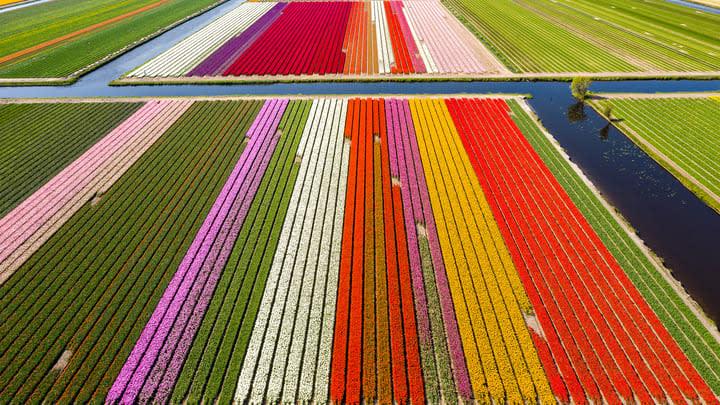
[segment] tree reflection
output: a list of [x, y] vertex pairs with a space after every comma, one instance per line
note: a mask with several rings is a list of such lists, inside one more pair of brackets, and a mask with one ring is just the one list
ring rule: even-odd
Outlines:
[[583, 102], [579, 102], [572, 105], [568, 108], [568, 118], [572, 123], [576, 123], [585, 121], [587, 117], [585, 110], [585, 105]]

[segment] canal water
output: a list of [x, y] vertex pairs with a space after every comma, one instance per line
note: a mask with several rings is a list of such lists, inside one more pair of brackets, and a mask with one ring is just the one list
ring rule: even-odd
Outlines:
[[[161, 52], [242, 2], [233, 0], [164, 34], [116, 59], [82, 78], [70, 87], [0, 87], [0, 98], [53, 97], [193, 96], [236, 95], [321, 95], [360, 94], [364, 95], [486, 93], [527, 94], [533, 97], [528, 101], [544, 125], [612, 205], [617, 208], [652, 250], [660, 256], [676, 277], [716, 323], [720, 322], [720, 294], [716, 293], [720, 285], [720, 215], [706, 206], [677, 180], [590, 108], [577, 105], [571, 96], [567, 82], [438, 82], [416, 83], [286, 83], [253, 85], [108, 86], [109, 82]], [[720, 81], [621, 81], [594, 83], [591, 90], [598, 92], [677, 92], [720, 91]]]

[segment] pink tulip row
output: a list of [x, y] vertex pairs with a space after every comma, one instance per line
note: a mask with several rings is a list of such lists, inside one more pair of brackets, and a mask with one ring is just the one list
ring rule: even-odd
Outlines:
[[470, 32], [456, 27], [459, 23], [444, 7], [440, 2], [424, 2], [403, 2], [405, 14], [412, 22], [416, 31], [416, 41], [427, 47], [433, 62], [439, 73], [483, 73], [487, 70], [476, 53], [471, 49], [479, 43]]
[[137, 402], [164, 401], [172, 388], [230, 253], [279, 137], [276, 131], [289, 100], [272, 99], [266, 102], [248, 132], [250, 140], [170, 283], [108, 394], [105, 402], [129, 404]]
[[106, 161], [117, 154], [143, 128], [154, 118], [160, 114], [172, 102], [168, 101], [155, 101], [146, 104], [126, 120], [59, 173], [4, 217], [0, 221], [0, 234], [4, 235], [0, 243], [0, 264], [4, 261], [26, 241], [30, 238], [51, 218], [79, 193], [83, 191], [95, 178]]
[[[433, 214], [409, 105], [408, 100], [387, 99], [385, 103], [388, 133], [391, 176], [400, 177], [401, 189], [411, 270], [418, 322], [418, 334], [422, 348], [447, 343], [452, 362], [458, 393], [463, 399], [470, 400], [473, 394], [463, 350], [442, 254]], [[416, 223], [425, 224], [430, 247], [435, 277], [430, 283], [436, 283], [440, 300], [441, 311], [444, 321], [444, 332], [431, 331], [425, 287], [428, 283], [424, 282]], [[446, 342], [437, 339], [447, 336]], [[434, 336], [436, 341], [432, 342]]]

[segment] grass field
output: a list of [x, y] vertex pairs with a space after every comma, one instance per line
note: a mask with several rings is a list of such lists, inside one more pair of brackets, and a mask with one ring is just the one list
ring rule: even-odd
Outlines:
[[600, 1], [580, 0], [571, 2], [547, 0], [534, 1], [442, 0], [445, 4], [470, 27], [489, 49], [514, 72], [651, 72], [720, 71], [720, 39], [717, 35], [717, 28], [720, 24], [720, 15], [705, 12], [659, 0], [639, 1], [604, 0]]
[[216, 2], [216, 0], [126, 0], [118, 2], [107, 0], [57, 0], [0, 14], [0, 65], [0, 78], [42, 78], [65, 77], [163, 28]]
[[652, 98], [627, 96], [594, 101], [593, 105], [601, 112], [609, 105], [612, 109], [613, 123], [638, 145], [670, 172], [711, 207], [720, 213], [720, 102], [710, 97], [664, 97]]
[[[0, 324], [6, 332], [0, 339], [0, 402], [211, 403], [358, 403], [362, 401], [405, 404], [481, 402], [562, 404], [684, 402], [718, 404], [720, 343], [643, 249], [535, 123], [518, 97], [400, 97], [392, 98], [299, 97], [220, 100], [166, 99], [129, 103], [11, 104], [0, 109], [6, 123], [20, 125], [27, 110], [82, 111], [102, 122], [116, 111], [114, 127], [0, 219], [0, 272]], [[10, 260], [18, 267], [4, 274]]]

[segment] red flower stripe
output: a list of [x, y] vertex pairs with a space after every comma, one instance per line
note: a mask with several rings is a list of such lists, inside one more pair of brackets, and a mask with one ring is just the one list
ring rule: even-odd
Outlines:
[[551, 388], [561, 403], [570, 403], [570, 397], [562, 376], [559, 371], [553, 358], [549, 347], [546, 341], [536, 332], [532, 329], [530, 329], [530, 333], [533, 339], [540, 359], [542, 363], [549, 381]]
[[[536, 163], [556, 194], [560, 197], [565, 209], [570, 211], [568, 218], [574, 219], [575, 228], [589, 239], [595, 254], [603, 258], [595, 258], [595, 262], [605, 264], [609, 269], [596, 270], [589, 275], [595, 275], [603, 295], [613, 292], [618, 298], [611, 300], [612, 313], [618, 315], [623, 323], [623, 328], [627, 329], [634, 338], [634, 344], [642, 351], [643, 357], [649, 364], [665, 390], [676, 403], [685, 401], [678, 391], [678, 387], [686, 398], [696, 399], [698, 392], [707, 403], [718, 403], [708, 386], [702, 380], [664, 327], [615, 260], [599, 239], [590, 226], [545, 166], [541, 164], [540, 159], [524, 138], [520, 138], [520, 146], [527, 149], [529, 154]], [[520, 133], [508, 115], [502, 120], [510, 130]], [[646, 333], [637, 325], [651, 323], [655, 333]], [[696, 376], [692, 384], [686, 376]], [[682, 369], [682, 373], [678, 368], [678, 363]], [[643, 314], [636, 314], [639, 309]], [[631, 301], [635, 306], [630, 306]]]
[[384, 224], [388, 282], [388, 297], [390, 324], [394, 399], [397, 404], [406, 404], [408, 400], [408, 387], [405, 354], [405, 339], [399, 277], [395, 230], [396, 223], [393, 206], [391, 177], [389, 164], [387, 130], [381, 134], [382, 169], [382, 189], [384, 213]]
[[340, 267], [338, 282], [338, 289], [331, 370], [331, 376], [330, 397], [333, 402], [340, 403], [345, 398], [348, 338], [350, 300], [351, 296], [351, 282], [353, 258], [352, 254], [355, 240], [354, 232], [356, 201], [356, 193], [358, 152], [358, 140], [355, 129], [358, 121], [359, 111], [359, 101], [354, 99], [348, 102], [348, 110], [344, 136], [351, 139], [351, 149], [349, 159], [349, 167], [344, 220]]
[[[579, 380], [589, 397], [593, 398], [594, 385], [580, 365], [582, 361], [574, 350], [578, 348], [606, 401], [614, 403], [617, 393], [626, 400], [635, 400], [642, 403], [665, 402], [666, 395], [675, 402], [698, 399], [698, 394], [708, 403], [718, 403], [711, 392], [600, 240], [509, 117], [507, 105], [501, 100], [486, 101], [448, 100], [455, 121], [462, 121], [467, 114], [474, 118], [461, 125], [463, 144], [472, 157], [474, 169], [491, 198], [490, 205], [498, 218], [504, 218], [499, 224], [510, 249], [546, 336], [548, 345], [537, 336], [533, 336], [541, 351], [547, 347], [575, 402], [583, 401], [571, 377], [566, 360], [566, 354], [578, 373]], [[541, 355], [552, 381], [553, 367], [549, 356]], [[562, 391], [558, 384], [551, 383], [559, 398]], [[650, 334], [639, 325], [651, 324]]]

